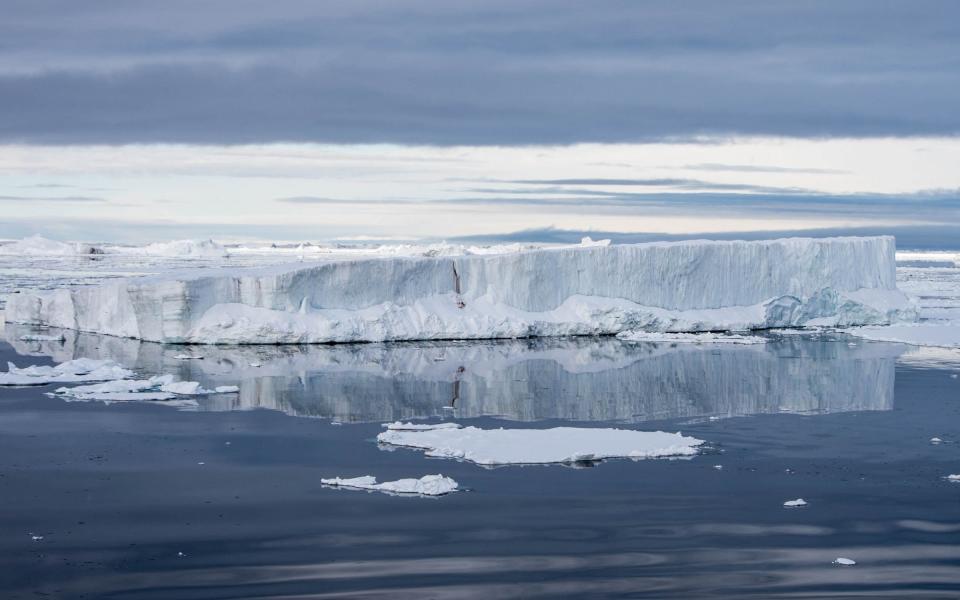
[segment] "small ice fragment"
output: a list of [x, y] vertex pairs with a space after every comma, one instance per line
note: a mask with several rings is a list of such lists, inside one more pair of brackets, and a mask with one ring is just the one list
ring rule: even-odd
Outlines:
[[234, 385], [227, 385], [225, 386], [219, 386], [215, 387], [215, 393], [239, 393], [239, 387]]
[[847, 345], [850, 347], [856, 347], [857, 345], [856, 343], [850, 342]]
[[182, 551], [178, 551], [177, 556], [180, 557], [184, 557], [185, 555]]
[[723, 465], [718, 464], [713, 466], [713, 468], [717, 470], [721, 470], [723, 469]]
[[717, 421], [721, 419], [721, 417], [717, 416], [712, 416], [708, 417], [709, 422], [710, 421]]
[[42, 541], [44, 538], [44, 536], [32, 534], [33, 533], [29, 534], [31, 536], [31, 540], [35, 542], [38, 541]]
[[262, 364], [258, 362], [251, 362], [250, 361], [249, 366], [253, 368], [258, 368], [262, 366]]
[[205, 462], [201, 462], [203, 461], [199, 462], [198, 461], [197, 465], [205, 465]]
[[28, 334], [18, 337], [22, 341], [65, 341], [65, 337], [61, 334], [57, 335]]
[[226, 441], [225, 444], [226, 445], [231, 445], [231, 442], [230, 441]]
[[445, 429], [459, 429], [461, 425], [454, 423], [422, 424], [404, 423], [397, 421], [393, 423], [383, 424], [382, 426], [392, 431], [425, 431]]
[[197, 355], [177, 354], [172, 358], [179, 360], [201, 360], [205, 357]]
[[338, 421], [331, 421], [331, 423], [330, 424], [334, 426], [341, 426], [342, 424], [342, 422]]
[[798, 498], [798, 499], [787, 501], [783, 503], [783, 507], [799, 507], [806, 506], [808, 503], [804, 500], [802, 498]]
[[942, 439], [938, 437], [933, 437], [928, 441], [932, 444], [936, 445], [942, 443]]
[[842, 557], [837, 557], [832, 563], [845, 566], [850, 566], [857, 565], [855, 561], [851, 559]]
[[329, 486], [363, 490], [378, 491], [393, 494], [433, 496], [444, 495], [458, 490], [458, 483], [450, 478], [436, 473], [436, 475], [427, 475], [418, 479], [403, 479], [387, 482], [377, 483], [374, 476], [364, 476], [345, 479], [341, 478], [321, 479], [321, 484]]
[[945, 477], [948, 481], [955, 482], [960, 482], [960, 474], [950, 474]]
[[958, 374], [951, 374], [949, 378], [956, 379], [958, 378]]

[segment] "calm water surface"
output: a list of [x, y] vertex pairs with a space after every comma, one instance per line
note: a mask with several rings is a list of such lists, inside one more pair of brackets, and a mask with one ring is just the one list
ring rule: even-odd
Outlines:
[[[49, 388], [0, 389], [0, 598], [131, 598], [158, 599], [378, 597], [404, 598], [667, 597], [765, 598], [904, 597], [960, 597], [960, 486], [942, 478], [960, 471], [960, 396], [959, 365], [949, 353], [930, 358], [897, 344], [853, 342], [845, 338], [784, 336], [760, 346], [627, 344], [611, 339], [297, 347], [192, 348], [205, 360], [175, 360], [181, 348], [69, 333], [63, 343], [18, 341], [24, 329], [8, 326], [0, 360], [44, 365], [82, 356], [114, 359], [146, 375], [169, 373], [210, 385], [239, 384], [240, 395], [203, 397], [195, 410], [183, 411], [160, 405], [69, 402], [43, 395]], [[689, 460], [608, 461], [596, 465], [482, 468], [469, 463], [427, 458], [415, 450], [380, 450], [374, 440], [383, 422], [396, 419], [456, 422], [487, 427], [537, 428], [561, 425], [677, 430], [708, 441], [706, 452]], [[469, 490], [435, 500], [325, 489], [321, 477], [374, 474], [382, 481], [435, 473], [451, 476]], [[810, 505], [786, 510], [782, 502], [802, 496]], [[854, 568], [830, 564], [840, 556], [856, 559]]]

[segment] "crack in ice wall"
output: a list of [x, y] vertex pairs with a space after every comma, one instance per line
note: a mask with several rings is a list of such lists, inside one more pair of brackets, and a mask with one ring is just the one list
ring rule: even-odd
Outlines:
[[24, 292], [9, 296], [6, 320], [171, 343], [311, 343], [421, 339], [455, 339], [612, 334], [630, 330], [677, 331], [736, 330], [805, 325], [883, 324], [913, 315], [911, 303], [896, 288], [893, 237], [793, 239], [753, 242], [705, 241], [546, 249], [502, 255], [443, 258], [375, 258], [252, 269], [224, 269], [170, 276], [127, 279], [94, 287]]

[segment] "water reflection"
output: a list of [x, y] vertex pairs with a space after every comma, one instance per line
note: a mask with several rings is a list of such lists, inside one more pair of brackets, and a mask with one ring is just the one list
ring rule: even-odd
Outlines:
[[49, 356], [58, 362], [80, 357], [114, 359], [145, 374], [170, 373], [208, 385], [240, 385], [240, 395], [205, 398], [200, 410], [223, 411], [265, 408], [297, 416], [328, 418], [346, 422], [382, 421], [437, 416], [459, 417], [496, 416], [523, 421], [550, 419], [639, 422], [672, 418], [723, 417], [763, 413], [891, 410], [893, 402], [894, 363], [904, 347], [890, 344], [849, 344], [828, 340], [813, 340], [792, 336], [753, 346], [627, 343], [611, 338], [548, 339], [471, 342], [290, 346], [192, 347], [190, 352], [205, 359], [185, 361], [173, 358], [185, 350], [181, 347], [65, 331], [63, 342], [20, 341], [19, 336], [36, 331], [9, 325], [5, 334], [19, 354]]

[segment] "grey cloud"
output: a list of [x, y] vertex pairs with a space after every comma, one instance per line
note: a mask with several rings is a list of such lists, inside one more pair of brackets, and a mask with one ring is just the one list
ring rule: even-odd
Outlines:
[[38, 143], [198, 142], [215, 143], [290, 141], [521, 145], [546, 143], [659, 141], [703, 135], [880, 136], [955, 135], [960, 130], [960, 41], [953, 25], [960, 20], [960, 4], [946, 0], [883, 4], [867, 0], [774, 3], [756, 0], [735, 3], [604, 0], [587, 4], [573, 0], [517, 2], [496, 0], [480, 3], [427, 0], [387, 3], [359, 0], [347, 3], [211, 0], [207, 2], [38, 2], [10, 0], [0, 23], [0, 141]]

